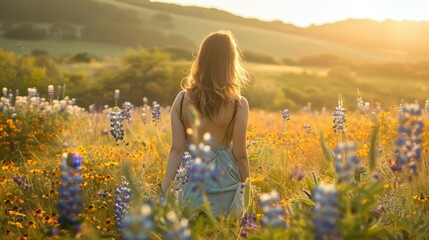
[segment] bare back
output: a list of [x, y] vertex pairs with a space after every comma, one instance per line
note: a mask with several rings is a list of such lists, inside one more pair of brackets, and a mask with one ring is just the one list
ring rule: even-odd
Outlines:
[[[204, 133], [209, 132], [213, 138], [213, 142], [210, 143], [211, 146], [218, 146], [224, 143], [223, 140], [227, 133], [229, 127], [234, 126], [238, 106], [238, 102], [228, 104], [228, 106], [221, 108], [217, 115], [212, 118], [211, 120], [207, 119], [201, 119], [201, 126], [199, 130], [199, 134], [198, 138], [202, 140]], [[190, 121], [188, 113], [190, 105], [189, 102], [189, 96], [183, 90], [181, 98], [181, 106], [179, 109], [179, 116], [181, 116], [183, 120], [183, 124], [186, 130], [187, 129], [192, 127]], [[187, 140], [194, 143], [196, 139], [192, 139], [192, 136], [188, 135]], [[233, 132], [233, 129], [229, 130]]]

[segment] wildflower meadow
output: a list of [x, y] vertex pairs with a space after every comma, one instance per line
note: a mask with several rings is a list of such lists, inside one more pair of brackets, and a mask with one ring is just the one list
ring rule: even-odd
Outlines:
[[[0, 198], [1, 202], [0, 221], [1, 239], [274, 239], [429, 239], [428, 205], [429, 201], [429, 98], [424, 103], [405, 99], [393, 106], [387, 106], [380, 102], [365, 102], [365, 92], [357, 92], [356, 100], [345, 102], [341, 95], [332, 96], [331, 102], [338, 103], [335, 108], [311, 109], [311, 105], [299, 110], [285, 108], [274, 111], [251, 110], [247, 136], [251, 178], [242, 186], [245, 204], [244, 215], [217, 218], [211, 213], [204, 187], [205, 180], [219, 176], [219, 169], [205, 161], [210, 154], [210, 133], [206, 133], [200, 144], [191, 145], [170, 191], [165, 193], [160, 190], [171, 142], [170, 107], [158, 104], [156, 99], [141, 98], [141, 102], [132, 102], [117, 89], [112, 95], [115, 105], [78, 107], [79, 100], [67, 96], [66, 87], [48, 85], [46, 95], [38, 93], [40, 89], [30, 88], [25, 93], [6, 88], [2, 89], [0, 105]], [[205, 200], [204, 204], [194, 209], [178, 206], [176, 198], [183, 182], [195, 181]], [[190, 111], [195, 127], [187, 132], [196, 132], [200, 123], [197, 113]]]

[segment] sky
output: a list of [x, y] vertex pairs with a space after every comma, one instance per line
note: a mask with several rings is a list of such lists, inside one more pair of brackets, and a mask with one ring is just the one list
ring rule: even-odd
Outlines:
[[246, 17], [251, 17], [269, 21], [274, 20], [278, 20], [298, 26], [305, 27], [312, 25], [320, 25], [326, 23], [330, 23], [350, 18], [367, 18], [379, 21], [382, 21], [386, 19], [399, 20], [429, 21], [429, 0], [151, 0], [153, 1], [174, 3], [182, 5], [188, 5], [208, 7], [213, 7]]

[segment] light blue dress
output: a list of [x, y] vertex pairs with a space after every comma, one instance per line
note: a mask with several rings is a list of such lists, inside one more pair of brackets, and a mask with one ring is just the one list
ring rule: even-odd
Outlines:
[[[216, 181], [212, 179], [208, 179], [204, 185], [213, 215], [218, 218], [227, 216], [230, 214], [236, 218], [241, 217], [244, 209], [244, 203], [241, 179], [238, 167], [234, 159], [231, 149], [222, 145], [211, 148], [213, 159], [211, 163], [215, 165], [220, 171], [220, 175]], [[203, 204], [203, 200], [200, 189], [198, 187], [197, 183], [190, 181], [183, 185], [178, 195], [178, 200], [179, 206], [186, 206], [193, 209]]]

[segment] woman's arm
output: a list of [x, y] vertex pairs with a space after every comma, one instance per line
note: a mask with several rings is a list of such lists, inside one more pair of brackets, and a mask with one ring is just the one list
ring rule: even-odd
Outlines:
[[242, 183], [246, 181], [246, 179], [250, 177], [249, 163], [247, 153], [246, 136], [248, 120], [249, 112], [249, 106], [247, 100], [243, 97], [241, 97], [237, 112], [233, 133], [233, 147], [232, 152], [235, 160], [239, 169], [240, 174]]
[[179, 117], [180, 106], [180, 102], [182, 97], [183, 92], [180, 92], [176, 97], [171, 110], [171, 124], [172, 138], [172, 142], [170, 150], [168, 157], [165, 177], [161, 185], [162, 192], [165, 193], [167, 192], [170, 186], [176, 175], [176, 171], [179, 167], [181, 163], [182, 157], [185, 151], [186, 143], [185, 132], [184, 127]]

